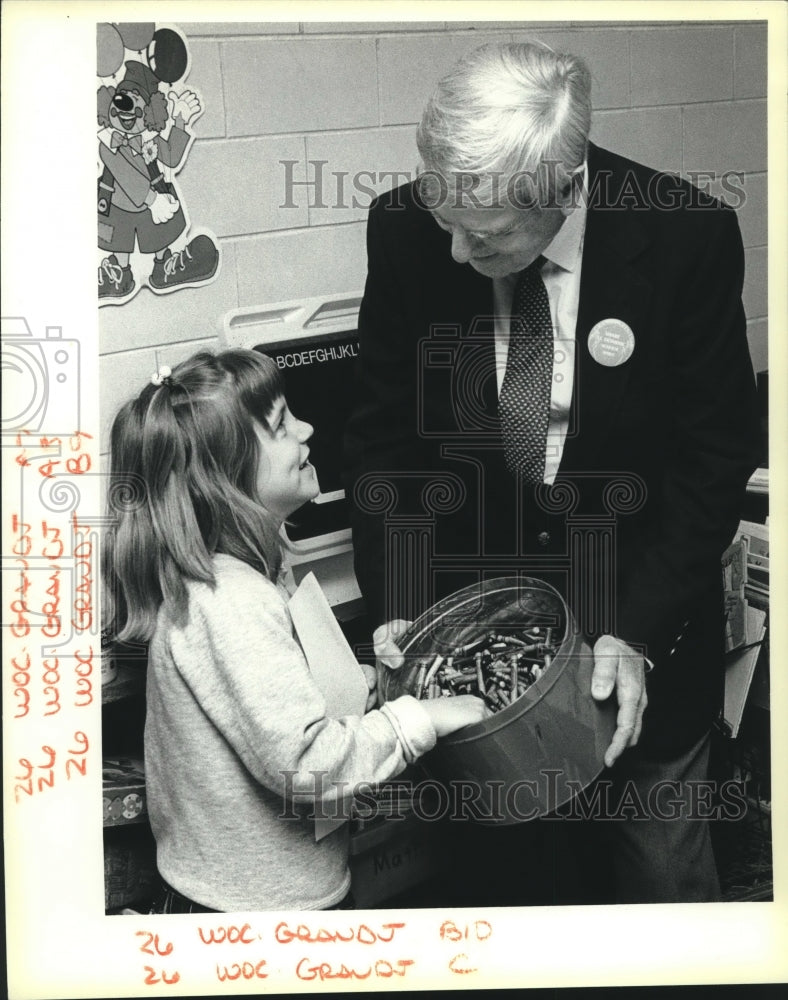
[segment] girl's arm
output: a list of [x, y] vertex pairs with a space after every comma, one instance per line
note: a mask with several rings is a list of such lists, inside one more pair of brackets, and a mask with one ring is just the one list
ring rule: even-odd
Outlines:
[[387, 780], [434, 746], [437, 737], [483, 717], [483, 703], [477, 699], [452, 699], [457, 705], [427, 705], [407, 695], [361, 717], [327, 719], [324, 699], [314, 683], [302, 652], [293, 636], [286, 607], [276, 587], [245, 564], [225, 562], [214, 591], [203, 585], [193, 586], [188, 626], [171, 634], [170, 653], [198, 703], [257, 779], [268, 789], [330, 800], [357, 783]]

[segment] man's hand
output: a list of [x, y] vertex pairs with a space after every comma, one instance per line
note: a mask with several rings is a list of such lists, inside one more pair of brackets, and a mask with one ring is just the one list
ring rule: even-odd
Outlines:
[[403, 665], [404, 659], [397, 642], [410, 626], [411, 622], [404, 620], [394, 620], [377, 627], [373, 633], [373, 644], [376, 657], [377, 684], [378, 700], [380, 704], [384, 704], [386, 691], [385, 675], [387, 670], [397, 670]]
[[643, 714], [647, 704], [645, 680], [645, 662], [643, 656], [621, 640], [611, 635], [603, 635], [596, 642], [593, 650], [595, 663], [592, 675], [591, 692], [595, 700], [606, 700], [615, 689], [619, 707], [617, 718], [617, 727], [604, 758], [605, 766], [610, 767], [626, 748], [637, 744], [641, 731]]

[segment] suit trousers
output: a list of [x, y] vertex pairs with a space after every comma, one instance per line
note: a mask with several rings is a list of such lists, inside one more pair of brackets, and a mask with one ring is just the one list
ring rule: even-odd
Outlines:
[[708, 782], [710, 736], [707, 732], [697, 743], [669, 760], [650, 760], [636, 747], [626, 751], [615, 765], [559, 811], [534, 821], [508, 826], [486, 826], [470, 822], [446, 823], [444, 846], [457, 877], [450, 885], [448, 903], [467, 906], [482, 905], [500, 906], [684, 902], [718, 901], [721, 893], [712, 849], [709, 819], [714, 806], [712, 785]]
[[712, 847], [709, 820], [714, 808], [712, 785], [707, 781], [711, 738], [708, 732], [686, 751], [669, 761], [652, 761], [634, 749], [622, 760], [613, 782], [622, 810], [632, 800], [629, 818], [597, 824], [601, 842], [609, 847], [615, 886], [615, 903], [714, 902], [720, 899], [720, 888]]

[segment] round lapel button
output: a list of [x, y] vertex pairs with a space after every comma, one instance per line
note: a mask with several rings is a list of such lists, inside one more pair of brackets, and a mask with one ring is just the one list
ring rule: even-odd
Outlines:
[[606, 367], [616, 367], [627, 361], [633, 353], [635, 345], [635, 338], [632, 330], [624, 321], [614, 318], [609, 318], [601, 321], [594, 325], [589, 335], [588, 344], [588, 349], [595, 361]]

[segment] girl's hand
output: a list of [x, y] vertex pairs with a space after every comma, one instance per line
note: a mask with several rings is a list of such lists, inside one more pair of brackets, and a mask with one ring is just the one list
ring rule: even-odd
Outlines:
[[385, 701], [387, 696], [387, 683], [389, 671], [401, 669], [404, 659], [397, 642], [410, 626], [412, 622], [398, 619], [386, 623], [373, 630], [373, 642], [376, 659], [378, 703], [382, 705]]
[[375, 708], [377, 699], [377, 677], [375, 667], [367, 664], [359, 664], [365, 677], [369, 691], [364, 711], [368, 712]]
[[465, 727], [481, 721], [493, 714], [482, 699], [471, 695], [459, 695], [457, 696], [422, 700], [420, 703], [428, 712], [438, 737], [445, 736]]

